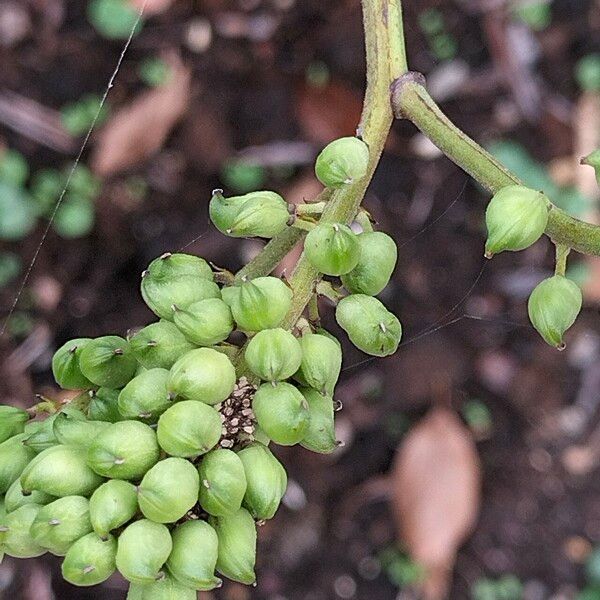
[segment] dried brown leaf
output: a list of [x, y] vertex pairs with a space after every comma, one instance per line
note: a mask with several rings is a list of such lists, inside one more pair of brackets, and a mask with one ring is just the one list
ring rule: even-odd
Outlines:
[[132, 103], [118, 111], [109, 121], [100, 133], [92, 160], [93, 169], [99, 174], [105, 176], [128, 169], [146, 160], [161, 148], [172, 129], [186, 111], [190, 96], [191, 71], [175, 58], [170, 58], [171, 76], [166, 84], [141, 93]]
[[470, 433], [453, 411], [445, 408], [434, 408], [408, 434], [399, 448], [391, 475], [392, 493], [391, 499], [401, 543], [407, 548], [412, 558], [426, 569], [422, 592], [424, 597], [430, 600], [440, 600], [447, 597], [451, 574], [458, 548], [473, 529], [479, 509], [481, 476], [478, 456]]
[[167, 10], [173, 4], [173, 0], [129, 0], [129, 3], [135, 8], [139, 10], [144, 6], [144, 15], [148, 16], [161, 13]]

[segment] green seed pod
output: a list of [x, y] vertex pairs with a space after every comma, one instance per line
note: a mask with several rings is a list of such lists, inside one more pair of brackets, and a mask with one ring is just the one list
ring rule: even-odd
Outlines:
[[87, 448], [97, 436], [111, 424], [103, 421], [93, 421], [83, 420], [67, 413], [59, 413], [54, 420], [53, 425], [53, 431], [56, 438], [60, 444], [78, 446]]
[[137, 490], [133, 484], [122, 480], [109, 480], [96, 489], [89, 500], [89, 511], [91, 524], [96, 534], [102, 538], [106, 538], [110, 531], [123, 525], [133, 518], [138, 509]]
[[334, 416], [334, 406], [333, 397], [310, 388], [305, 388], [301, 390], [309, 406], [310, 417], [308, 429], [304, 437], [300, 443], [305, 448], [314, 452], [326, 454], [333, 452], [338, 445], [335, 435]]
[[90, 402], [88, 408], [88, 417], [90, 420], [101, 421], [112, 423], [124, 420], [118, 409], [118, 402], [119, 390], [108, 388], [99, 388], [98, 390], [90, 391]]
[[2, 549], [8, 555], [17, 558], [31, 558], [40, 556], [47, 551], [34, 541], [30, 533], [31, 526], [42, 506], [34, 504], [27, 504], [6, 515], [0, 528], [0, 532], [2, 532]]
[[87, 454], [87, 460], [90, 467], [99, 475], [115, 479], [138, 480], [158, 461], [160, 452], [155, 433], [149, 426], [140, 422], [128, 420], [111, 424], [105, 431], [98, 435], [89, 448]]
[[236, 380], [235, 370], [230, 360], [223, 354], [213, 349], [207, 348], [201, 348], [190, 351], [180, 358], [171, 368], [168, 384], [168, 390], [171, 395], [180, 399], [196, 400], [212, 405], [222, 402], [230, 395], [234, 388]]
[[143, 299], [152, 311], [161, 318], [173, 321], [173, 305], [182, 308], [186, 308], [193, 303], [208, 298], [217, 298], [221, 296], [218, 286], [214, 283], [212, 271], [207, 263], [201, 258], [185, 254], [171, 254], [167, 253], [154, 260], [142, 275], [141, 291]]
[[256, 548], [257, 536], [255, 523], [249, 512], [242, 508], [238, 511], [230, 515], [219, 517], [211, 517], [209, 521], [217, 533], [218, 539], [218, 556], [216, 568], [219, 573], [232, 580], [248, 585], [254, 584], [256, 578], [255, 574]]
[[40, 452], [56, 445], [58, 442], [54, 433], [53, 425], [56, 418], [60, 412], [47, 417], [41, 421], [33, 421], [27, 424], [24, 431], [25, 436], [22, 443], [36, 453]]
[[243, 464], [247, 481], [247, 489], [244, 499], [243, 504], [250, 512], [255, 519], [271, 519], [275, 514], [287, 487], [287, 475], [285, 469], [279, 461], [267, 447], [259, 443], [254, 443], [237, 452], [239, 457]]
[[78, 540], [69, 548], [62, 564], [62, 575], [65, 580], [74, 585], [81, 586], [90, 586], [99, 584], [106, 580], [114, 573], [116, 568], [115, 561], [117, 550], [117, 540], [112, 535], [103, 540], [94, 533], [89, 533]]
[[52, 369], [54, 377], [59, 386], [65, 389], [81, 389], [93, 387], [94, 385], [82, 372], [80, 368], [80, 360], [82, 349], [92, 340], [89, 338], [78, 338], [69, 341], [59, 348], [55, 353], [52, 360]]
[[245, 359], [250, 369], [260, 378], [267, 381], [281, 381], [290, 377], [299, 369], [302, 359], [302, 351], [300, 343], [290, 332], [280, 328], [261, 330], [250, 340], [245, 352]]
[[4, 494], [9, 488], [21, 475], [23, 471], [35, 456], [35, 452], [30, 448], [22, 444], [27, 434], [19, 434], [12, 437], [0, 444], [0, 493]]
[[202, 591], [208, 591], [221, 586], [221, 580], [215, 577], [214, 573], [218, 555], [218, 537], [214, 529], [205, 521], [196, 520], [187, 522], [176, 527], [172, 533], [173, 547], [167, 563], [170, 572], [182, 585]]
[[331, 395], [339, 377], [342, 360], [342, 352], [339, 342], [325, 335], [316, 333], [306, 333], [299, 340], [302, 350], [302, 360], [300, 368], [295, 378], [304, 384]]
[[4, 505], [6, 512], [11, 512], [27, 504], [36, 504], [42, 506], [55, 500], [55, 497], [40, 491], [34, 491], [26, 495], [23, 494], [19, 479], [16, 479], [11, 485], [6, 493]]
[[388, 356], [395, 352], [399, 344], [402, 333], [402, 327], [396, 316], [389, 312], [378, 299], [361, 294], [353, 294], [342, 299], [338, 304], [336, 311], [336, 319], [339, 325], [345, 330], [353, 344], [365, 353], [375, 356]]
[[172, 523], [183, 517], [197, 502], [199, 491], [199, 476], [197, 470], [190, 461], [177, 457], [165, 459], [159, 462], [146, 473], [138, 489], [138, 501], [140, 509], [146, 518], [158, 523]]
[[289, 287], [281, 280], [275, 277], [260, 277], [253, 280], [246, 282], [241, 285], [224, 288], [222, 292], [223, 300], [230, 306], [234, 319], [241, 330], [251, 332], [278, 327], [291, 307], [293, 293]]
[[235, 327], [229, 306], [219, 298], [211, 298], [196, 302], [183, 309], [176, 307], [174, 314], [174, 323], [189, 341], [200, 346], [210, 346], [221, 342], [227, 339]]
[[564, 349], [563, 335], [574, 323], [582, 307], [582, 294], [580, 288], [571, 280], [561, 275], [555, 275], [539, 283], [531, 293], [528, 303], [528, 311], [530, 320], [534, 327], [548, 344], [559, 349]]
[[276, 443], [282, 445], [294, 445], [302, 440], [308, 428], [309, 416], [308, 406], [304, 397], [297, 388], [290, 384], [281, 382], [276, 384], [266, 383], [261, 385], [255, 394], [252, 406], [258, 423], [267, 436]]
[[162, 569], [172, 550], [172, 541], [170, 533], [166, 526], [146, 519], [142, 519], [131, 524], [119, 535], [116, 559], [116, 565], [121, 574], [131, 583], [146, 584], [153, 583], [164, 575]]
[[127, 419], [142, 419], [154, 421], [168, 408], [172, 405], [172, 401], [167, 390], [167, 384], [169, 377], [169, 370], [160, 368], [153, 368], [140, 373], [127, 384], [120, 393], [118, 399], [118, 411]]
[[597, 182], [600, 182], [600, 150], [595, 150], [590, 154], [582, 159], [581, 160], [581, 164], [590, 166], [594, 168], [595, 173]]
[[81, 496], [67, 496], [53, 501], [39, 510], [31, 526], [30, 533], [34, 540], [40, 545], [56, 556], [64, 556], [75, 541], [92, 531], [89, 509], [89, 501]]
[[336, 223], [321, 223], [309, 232], [305, 240], [304, 247], [306, 256], [310, 263], [323, 274], [338, 276], [350, 272], [358, 263], [360, 256], [360, 248], [357, 237], [347, 225]]
[[220, 415], [214, 408], [202, 402], [191, 400], [176, 403], [163, 414], [158, 421], [157, 434], [158, 443], [165, 452], [172, 456], [191, 458], [204, 454], [217, 445], [221, 436], [222, 424]]
[[96, 385], [111, 388], [121, 388], [134, 377], [137, 366], [135, 358], [131, 352], [127, 340], [117, 336], [106, 336], [90, 340], [82, 349], [79, 359], [80, 368], [86, 377]]
[[21, 409], [12, 406], [2, 405], [0, 408], [0, 443], [1, 443], [18, 434], [23, 433], [25, 424], [29, 419], [29, 416], [27, 412]]
[[149, 325], [140, 330], [129, 339], [130, 348], [138, 362], [147, 369], [158, 368], [170, 369], [177, 359], [195, 347], [186, 340], [182, 332], [172, 323], [168, 321], [160, 321]]
[[58, 445], [45, 450], [34, 458], [23, 471], [20, 480], [24, 494], [35, 490], [59, 497], [76, 495], [81, 496], [89, 496], [102, 482], [102, 478], [89, 468], [85, 460], [85, 454], [79, 447]]
[[246, 477], [243, 464], [238, 455], [229, 449], [217, 449], [207, 454], [202, 460], [199, 467], [200, 486], [199, 501], [202, 508], [208, 513], [214, 516], [223, 516], [235, 513], [240, 509], [247, 487]]
[[486, 212], [486, 222], [488, 233], [485, 249], [485, 255], [489, 258], [503, 251], [516, 251], [525, 249], [537, 241], [544, 232], [548, 221], [548, 200], [543, 193], [518, 185], [511, 185], [500, 189], [493, 197], [489, 203]]
[[360, 249], [359, 261], [352, 270], [341, 277], [342, 283], [352, 293], [359, 293], [374, 296], [380, 293], [388, 284], [397, 262], [397, 249], [394, 239], [382, 232], [364, 232], [357, 236]]
[[196, 600], [197, 594], [195, 589], [186, 587], [182, 585], [173, 577], [167, 574], [159, 580], [153, 583], [145, 585], [137, 584], [131, 584], [129, 590], [126, 600]]
[[327, 187], [338, 188], [352, 183], [363, 178], [366, 174], [369, 162], [369, 148], [363, 141], [355, 137], [344, 137], [335, 140], [326, 146], [321, 152], [317, 158], [315, 166], [315, 173], [320, 182]]

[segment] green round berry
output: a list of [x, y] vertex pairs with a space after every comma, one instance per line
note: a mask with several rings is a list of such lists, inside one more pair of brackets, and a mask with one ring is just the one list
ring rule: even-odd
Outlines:
[[230, 308], [221, 298], [210, 298], [191, 304], [185, 309], [176, 307], [173, 318], [176, 326], [190, 342], [199, 346], [210, 346], [221, 342], [227, 339], [234, 328], [234, 324]]
[[168, 408], [172, 405], [172, 401], [167, 390], [167, 384], [169, 377], [169, 370], [160, 368], [154, 368], [142, 372], [134, 377], [121, 391], [118, 398], [118, 410], [123, 417], [130, 419], [141, 419], [154, 421]]
[[21, 475], [23, 471], [35, 456], [35, 451], [23, 444], [26, 434], [19, 434], [12, 437], [0, 444], [0, 494], [6, 493], [9, 488]]
[[113, 423], [124, 419], [118, 409], [118, 402], [119, 390], [108, 388], [99, 388], [98, 390], [90, 391], [90, 402], [88, 406], [88, 417], [90, 420], [111, 422]]
[[5, 516], [0, 531], [2, 534], [2, 550], [9, 556], [16, 558], [31, 558], [40, 556], [46, 552], [45, 548], [39, 545], [32, 537], [30, 532], [31, 526], [42, 507], [35, 504], [26, 504]]
[[311, 230], [306, 237], [304, 245], [305, 254], [310, 263], [323, 274], [338, 276], [350, 272], [358, 263], [360, 256], [360, 248], [357, 237], [347, 225], [336, 223], [321, 223]]
[[126, 600], [197, 600], [197, 593], [195, 589], [186, 587], [181, 584], [173, 577], [167, 573], [154, 583], [144, 585], [131, 583]]
[[89, 501], [89, 509], [91, 525], [96, 534], [102, 538], [107, 538], [111, 531], [123, 525], [133, 518], [138, 509], [137, 490], [134, 485], [126, 481], [116, 479], [107, 481], [95, 490]]
[[360, 294], [354, 294], [342, 299], [338, 304], [336, 311], [336, 319], [339, 325], [345, 330], [353, 344], [362, 351], [370, 355], [383, 357], [393, 354], [399, 345], [402, 333], [401, 325], [397, 318], [390, 312], [385, 307], [380, 301], [373, 297]]
[[563, 335], [574, 323], [582, 307], [582, 292], [575, 282], [561, 275], [555, 275], [539, 283], [531, 294], [528, 303], [528, 311], [530, 320], [534, 327], [548, 344], [559, 349], [564, 349]]
[[299, 369], [302, 359], [302, 351], [300, 343], [290, 332], [280, 328], [262, 330], [253, 337], [248, 344], [245, 351], [245, 359], [252, 372], [265, 381], [281, 381], [290, 377]]
[[308, 403], [310, 416], [308, 428], [304, 437], [300, 443], [305, 448], [314, 452], [326, 454], [333, 452], [338, 446], [335, 434], [334, 417], [334, 402], [332, 397], [326, 394], [310, 388], [303, 388], [301, 391]]
[[194, 348], [193, 344], [187, 341], [182, 332], [172, 323], [168, 321], [159, 321], [143, 328], [129, 339], [130, 347], [137, 361], [147, 369], [157, 368], [170, 369], [177, 359], [190, 350]]
[[277, 384], [267, 383], [260, 386], [254, 396], [252, 407], [258, 423], [261, 428], [271, 440], [280, 445], [293, 445], [300, 442], [304, 436], [308, 427], [309, 415], [307, 403], [303, 396], [295, 386], [282, 382]]
[[134, 376], [137, 367], [136, 361], [130, 350], [128, 342], [123, 338], [116, 336], [104, 336], [90, 341], [85, 344], [79, 357], [79, 364], [83, 374], [96, 385], [111, 388], [121, 388]]
[[361, 179], [366, 175], [369, 163], [369, 148], [363, 141], [355, 137], [344, 137], [333, 141], [324, 148], [317, 158], [315, 166], [315, 173], [320, 182], [327, 187], [339, 188]]
[[92, 340], [89, 338], [77, 338], [67, 342], [56, 351], [52, 359], [52, 369], [55, 380], [63, 389], [80, 389], [93, 387], [94, 384], [82, 373], [80, 366], [80, 360], [82, 349]]
[[299, 371], [295, 376], [298, 381], [319, 391], [332, 394], [340, 374], [342, 359], [342, 354], [339, 342], [333, 338], [317, 333], [306, 333], [299, 339], [302, 351], [302, 359]]
[[25, 427], [24, 432], [25, 436], [22, 441], [23, 445], [38, 453], [51, 447], [56, 445], [58, 442], [54, 433], [53, 424], [59, 413], [56, 413], [47, 417], [41, 421], [30, 421]]
[[12, 406], [2, 405], [0, 408], [0, 443], [1, 443], [18, 434], [23, 433], [26, 424], [29, 419], [28, 413], [24, 410]]
[[597, 182], [600, 182], [600, 149], [597, 149], [582, 159], [581, 160], [581, 164], [590, 166], [594, 168], [596, 178]]
[[19, 479], [16, 479], [11, 485], [7, 491], [5, 497], [5, 510], [9, 513], [27, 504], [36, 504], [42, 506], [55, 500], [55, 497], [40, 491], [33, 491], [26, 495], [23, 494], [22, 488]]
[[53, 425], [53, 432], [59, 444], [77, 446], [87, 448], [98, 435], [111, 425], [103, 421], [90, 421], [75, 417], [72, 413], [59, 413], [54, 420]]
[[89, 533], [78, 540], [69, 548], [63, 561], [61, 569], [63, 578], [71, 584], [79, 586], [89, 586], [96, 585], [105, 581], [115, 572], [115, 561], [117, 550], [117, 540], [112, 536], [102, 539], [95, 533]]

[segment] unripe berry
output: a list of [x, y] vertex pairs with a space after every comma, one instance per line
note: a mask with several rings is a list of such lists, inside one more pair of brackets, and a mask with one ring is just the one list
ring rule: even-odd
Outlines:
[[0, 443], [1, 443], [18, 434], [23, 433], [25, 424], [29, 419], [29, 416], [27, 412], [21, 409], [12, 406], [2, 405], [0, 408]]
[[340, 373], [342, 360], [342, 354], [339, 342], [333, 338], [317, 333], [306, 333], [299, 339], [302, 350], [302, 359], [300, 368], [295, 377], [298, 381], [319, 391], [332, 394]]
[[155, 433], [148, 425], [135, 421], [122, 421], [112, 424], [93, 441], [87, 452], [87, 462], [94, 471], [102, 476], [117, 479], [138, 480], [158, 461], [160, 452]]
[[389, 312], [378, 299], [361, 294], [354, 294], [342, 299], [338, 304], [336, 312], [336, 319], [339, 325], [345, 330], [353, 344], [367, 354], [383, 357], [393, 354], [399, 345], [402, 333], [401, 325], [396, 316]]
[[202, 508], [212, 516], [223, 516], [237, 512], [241, 506], [247, 487], [246, 477], [243, 463], [236, 453], [227, 449], [216, 449], [203, 457], [199, 467], [200, 488], [199, 495], [199, 501]]
[[123, 418], [134, 419], [141, 419], [149, 421], [154, 421], [168, 408], [172, 405], [172, 401], [167, 390], [167, 384], [169, 377], [169, 370], [160, 368], [153, 368], [136, 375], [121, 391], [118, 398], [118, 409]]
[[204, 454], [216, 446], [221, 436], [222, 425], [220, 414], [212, 407], [202, 402], [191, 400], [176, 403], [165, 412], [158, 421], [157, 434], [158, 443], [165, 452], [172, 456], [191, 458]]
[[138, 488], [138, 504], [145, 517], [157, 523], [172, 523], [183, 517], [197, 502], [199, 491], [199, 476], [197, 470], [191, 462], [181, 458], [168, 458], [157, 462], [144, 476]]
[[332, 397], [328, 395], [311, 388], [303, 388], [301, 391], [308, 403], [310, 416], [308, 428], [304, 437], [300, 443], [305, 448], [314, 452], [326, 454], [333, 452], [338, 445], [335, 435], [334, 416], [334, 402]]
[[108, 579], [114, 572], [116, 567], [115, 562], [117, 550], [117, 541], [112, 535], [103, 540], [94, 533], [89, 533], [78, 540], [70, 547], [63, 561], [61, 569], [63, 578], [71, 584], [79, 586], [90, 586], [99, 584]]
[[172, 542], [170, 533], [166, 526], [146, 519], [142, 519], [131, 524], [122, 532], [118, 539], [118, 546], [116, 556], [116, 566], [125, 579], [133, 583], [148, 584], [155, 582], [164, 575], [162, 569], [172, 550]]
[[67, 496], [58, 499], [42, 507], [38, 512], [30, 528], [30, 532], [35, 542], [57, 556], [64, 556], [75, 541], [92, 531], [89, 512], [89, 501], [81, 496]]
[[123, 525], [133, 518], [138, 509], [137, 490], [133, 484], [122, 480], [109, 480], [96, 489], [90, 498], [89, 505], [90, 520], [95, 533], [102, 538], [108, 537], [109, 532]]
[[131, 583], [126, 600], [197, 600], [197, 593], [195, 589], [186, 587], [181, 584], [172, 576], [167, 573], [155, 582], [143, 585]]
[[256, 546], [257, 536], [255, 523], [249, 512], [242, 508], [234, 514], [221, 517], [211, 517], [210, 523], [218, 534], [218, 548], [217, 571], [231, 580], [248, 585], [254, 584], [256, 577], [254, 571], [256, 556]]
[[211, 298], [196, 302], [183, 309], [176, 307], [173, 318], [176, 325], [189, 341], [200, 346], [211, 346], [227, 339], [235, 327], [229, 306], [219, 298]]
[[237, 452], [246, 472], [247, 488], [243, 503], [253, 517], [260, 520], [271, 519], [275, 514], [287, 487], [287, 475], [283, 466], [267, 447], [260, 443], [256, 442]]
[[89, 496], [102, 482], [102, 478], [89, 468], [85, 460], [85, 453], [77, 447], [58, 445], [45, 450], [34, 458], [23, 471], [20, 480], [24, 493], [36, 490], [58, 497], [74, 495]]
[[293, 445], [300, 442], [304, 436], [308, 427], [309, 416], [308, 407], [303, 395], [293, 385], [282, 382], [277, 384], [266, 383], [260, 386], [254, 397], [252, 407], [258, 423], [267, 436], [276, 443], [282, 445]]
[[305, 254], [310, 263], [323, 274], [339, 276], [350, 271], [357, 265], [360, 255], [360, 248], [356, 236], [348, 226], [337, 223], [321, 223], [308, 233], [304, 245]]
[[396, 265], [397, 257], [397, 249], [394, 239], [382, 232], [364, 232], [357, 236], [360, 249], [359, 261], [352, 270], [341, 277], [342, 282], [348, 291], [352, 293], [359, 293], [374, 296], [380, 293], [387, 285]]
[[202, 591], [211, 590], [221, 586], [221, 580], [214, 576], [218, 554], [218, 539], [216, 531], [205, 521], [197, 520], [189, 521], [178, 526], [172, 531], [173, 548], [167, 562], [168, 571], [182, 584], [187, 587]]
[[587, 156], [581, 160], [581, 164], [590, 166], [594, 168], [595, 173], [597, 182], [600, 182], [600, 150], [595, 150]]
[[528, 313], [532, 324], [548, 344], [559, 349], [564, 349], [563, 335], [574, 323], [582, 307], [582, 294], [580, 288], [571, 280], [561, 275], [555, 275], [539, 283], [531, 294], [528, 303]]
[[22, 444], [27, 434], [19, 434], [10, 438], [0, 445], [0, 493], [5, 493], [13, 483], [19, 478], [23, 471], [35, 456], [34, 450]]
[[302, 358], [302, 351], [300, 343], [290, 332], [280, 328], [266, 329], [259, 332], [250, 340], [245, 351], [245, 358], [249, 367], [257, 376], [266, 381], [281, 381], [290, 377], [299, 369]]
[[41, 421], [31, 421], [27, 423], [24, 429], [24, 436], [22, 441], [23, 445], [37, 453], [39, 453], [51, 447], [55, 446], [58, 442], [54, 433], [53, 425], [55, 420], [59, 413], [56, 413], [47, 417]]
[[55, 497], [40, 491], [33, 491], [27, 495], [23, 494], [19, 479], [17, 478], [10, 486], [6, 493], [5, 500], [5, 506], [6, 512], [11, 512], [27, 504], [36, 504], [42, 506], [56, 499]]
[[3, 524], [0, 530], [2, 534], [2, 550], [9, 556], [17, 558], [31, 558], [40, 556], [46, 552], [45, 548], [39, 545], [32, 537], [30, 531], [31, 526], [41, 507], [35, 504], [27, 504], [6, 515], [3, 520]]
[[208, 264], [201, 258], [185, 254], [170, 254], [166, 253], [152, 262], [142, 276], [141, 291], [143, 299], [152, 311], [162, 319], [173, 320], [173, 305], [184, 308], [197, 301], [207, 298], [217, 298], [220, 294], [218, 287], [213, 281], [213, 274]]
[[70, 413], [59, 413], [54, 420], [53, 425], [53, 431], [58, 443], [65, 445], [88, 447], [96, 437], [110, 425], [110, 423], [99, 421], [89, 421], [77, 417]]
[[182, 355], [194, 348], [193, 344], [187, 341], [181, 331], [172, 323], [168, 321], [159, 321], [145, 327], [136, 333], [129, 339], [130, 347], [137, 361], [146, 369], [159, 368], [169, 369]]
[[239, 196], [225, 198], [220, 190], [215, 190], [209, 205], [210, 218], [219, 231], [231, 237], [261, 237], [270, 238], [275, 236], [285, 228], [290, 217], [287, 202], [278, 194], [271, 191], [258, 191]]
[[88, 415], [89, 419], [99, 421], [104, 421], [112, 423], [123, 420], [123, 418], [118, 409], [118, 402], [119, 390], [108, 388], [99, 388], [98, 390], [90, 392], [90, 402], [88, 408]]
[[207, 348], [200, 348], [191, 351], [184, 355], [174, 364], [170, 371], [168, 390], [171, 395], [180, 399], [196, 400], [212, 405], [222, 402], [230, 395], [234, 388], [236, 380], [235, 369], [227, 356], [213, 349]]
[[52, 359], [52, 369], [54, 377], [59, 386], [65, 389], [79, 389], [93, 387], [93, 383], [82, 373], [79, 362], [83, 347], [92, 340], [89, 338], [78, 338], [69, 341], [59, 348], [55, 353]]
[[84, 346], [79, 357], [79, 364], [83, 374], [96, 385], [111, 388], [121, 388], [134, 377], [137, 366], [136, 361], [130, 350], [128, 342], [123, 338], [116, 336], [104, 336], [90, 341]]
[[275, 277], [260, 277], [253, 280], [246, 282], [239, 286], [232, 286], [223, 289], [222, 294], [223, 299], [230, 307], [235, 321], [242, 330], [252, 332], [278, 327], [285, 317], [291, 307], [293, 293], [289, 287], [281, 280]]
[[543, 193], [518, 185], [511, 185], [500, 189], [493, 197], [489, 203], [486, 212], [486, 222], [488, 233], [485, 250], [487, 258], [506, 250], [513, 251], [523, 250], [537, 241], [544, 232], [548, 221], [548, 200]]
[[327, 187], [338, 188], [352, 183], [363, 178], [366, 174], [369, 162], [369, 148], [363, 141], [355, 137], [344, 137], [333, 141], [324, 148], [317, 158], [315, 166], [315, 173], [320, 182]]

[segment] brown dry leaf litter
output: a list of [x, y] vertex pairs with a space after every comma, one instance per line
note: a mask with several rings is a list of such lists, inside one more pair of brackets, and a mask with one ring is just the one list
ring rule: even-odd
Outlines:
[[408, 550], [412, 558], [426, 570], [422, 586], [423, 597], [429, 600], [440, 600], [447, 597], [453, 567], [457, 550], [473, 529], [479, 509], [481, 472], [477, 452], [469, 430], [461, 422], [454, 412], [445, 408], [433, 408], [408, 434], [399, 448], [391, 474], [392, 496], [392, 508], [395, 515], [400, 541]]

